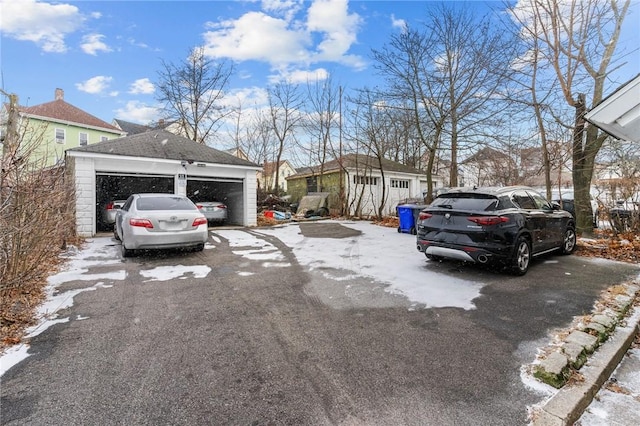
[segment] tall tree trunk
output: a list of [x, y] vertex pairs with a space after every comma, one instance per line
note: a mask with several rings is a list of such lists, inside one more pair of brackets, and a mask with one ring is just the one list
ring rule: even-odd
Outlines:
[[593, 213], [590, 201], [590, 187], [593, 174], [593, 166], [595, 158], [595, 153], [591, 154], [587, 148], [590, 145], [589, 136], [585, 131], [586, 95], [581, 93], [576, 97], [578, 98], [574, 106], [575, 110], [575, 124], [573, 134], [573, 168], [572, 173], [574, 188], [574, 205], [576, 217], [576, 230], [579, 235], [590, 235], [593, 230], [593, 225], [592, 221]]

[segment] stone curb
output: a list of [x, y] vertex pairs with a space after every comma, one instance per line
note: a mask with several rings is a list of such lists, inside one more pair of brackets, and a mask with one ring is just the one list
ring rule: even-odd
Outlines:
[[572, 425], [582, 415], [604, 383], [611, 375], [630, 347], [636, 334], [640, 329], [640, 309], [635, 309], [630, 316], [626, 317], [627, 326], [617, 326], [615, 331], [605, 343], [601, 345], [597, 351], [589, 357], [588, 365], [579, 371], [585, 377], [583, 381], [563, 387], [541, 407], [536, 410], [532, 423], [533, 426], [561, 426]]

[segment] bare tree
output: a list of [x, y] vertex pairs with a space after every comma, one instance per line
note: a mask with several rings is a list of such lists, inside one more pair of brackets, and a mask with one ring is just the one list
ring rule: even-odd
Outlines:
[[271, 129], [277, 141], [277, 146], [275, 152], [275, 168], [274, 191], [279, 192], [279, 169], [283, 154], [288, 144], [293, 142], [295, 138], [295, 131], [299, 125], [303, 117], [301, 113], [301, 109], [303, 102], [297, 86], [289, 83], [279, 83], [268, 89], [269, 117]]
[[429, 54], [429, 46], [425, 35], [418, 31], [406, 28], [405, 31], [391, 37], [390, 43], [379, 50], [372, 50], [372, 57], [377, 62], [374, 66], [387, 80], [389, 84], [389, 90], [386, 96], [393, 100], [408, 101], [406, 108], [412, 112], [414, 129], [417, 138], [427, 151], [428, 155], [427, 159], [428, 163], [425, 168], [427, 181], [427, 197], [431, 199], [433, 191], [432, 172], [445, 123], [449, 115], [449, 110], [445, 105], [444, 98], [437, 98], [435, 91], [431, 90], [429, 73], [431, 68], [428, 62], [432, 59]]
[[512, 8], [512, 14], [527, 32], [539, 42], [542, 59], [551, 66], [568, 106], [574, 108], [572, 170], [578, 234], [591, 234], [593, 230], [592, 211], [590, 200], [590, 187], [593, 177], [595, 159], [607, 136], [593, 126], [586, 127], [584, 116], [587, 110], [587, 92], [590, 92], [590, 105], [597, 105], [603, 98], [605, 80], [610, 71], [609, 68], [613, 60], [622, 25], [630, 4], [630, 0], [618, 1], [585, 0], [577, 2], [559, 2], [555, 0], [530, 0], [526, 2], [518, 2], [519, 8]]
[[160, 80], [157, 84], [158, 92], [158, 101], [164, 104], [164, 110], [165, 120], [176, 125], [179, 132], [189, 139], [205, 144], [211, 140], [222, 123], [223, 118], [230, 112], [220, 103], [234, 70], [233, 65], [226, 61], [215, 61], [205, 56], [205, 51], [203, 47], [196, 47], [191, 49], [186, 60], [178, 64], [168, 63], [162, 60], [162, 69], [158, 74]]
[[472, 141], [478, 136], [485, 138], [482, 128], [496, 112], [500, 99], [496, 99], [495, 95], [499, 94], [511, 70], [509, 65], [514, 55], [514, 44], [508, 34], [493, 26], [489, 16], [478, 18], [471, 9], [449, 5], [443, 5], [430, 11], [426, 28], [428, 36], [426, 40], [432, 68], [429, 73], [430, 88], [433, 98], [446, 101], [443, 105], [448, 111], [447, 133], [451, 159], [450, 170], [450, 186], [458, 186], [458, 154], [463, 140]]
[[324, 172], [324, 164], [330, 159], [339, 159], [341, 153], [339, 144], [333, 142], [339, 125], [339, 119], [340, 87], [333, 85], [331, 78], [307, 83], [307, 103], [309, 107], [304, 121], [304, 126], [307, 133], [316, 143], [312, 142], [302, 149], [309, 149], [311, 161], [320, 165], [318, 180], [318, 188], [320, 192], [324, 190], [323, 178]]
[[450, 186], [458, 186], [458, 159], [461, 140], [472, 141], [485, 138], [488, 132], [483, 130], [495, 112], [495, 95], [504, 83], [509, 68], [508, 64], [513, 55], [513, 43], [509, 43], [503, 32], [492, 29], [488, 16], [478, 19], [470, 10], [449, 5], [443, 5], [430, 11], [423, 31], [407, 28], [402, 32], [392, 37], [390, 43], [380, 50], [373, 51], [376, 67], [389, 81], [388, 96], [393, 99], [408, 100], [415, 115], [416, 134], [427, 150], [428, 160], [427, 168], [428, 198], [433, 192], [431, 175], [439, 152], [446, 146], [450, 151]]
[[[357, 144], [358, 150], [365, 155], [359, 158], [368, 159], [362, 163], [364, 173], [354, 177], [359, 180], [356, 186], [361, 185], [360, 199], [364, 196], [364, 190], [369, 189], [369, 199], [374, 203], [377, 198], [376, 212], [377, 218], [382, 218], [388, 196], [388, 189], [385, 183], [385, 168], [384, 161], [390, 150], [390, 140], [393, 127], [393, 111], [376, 101], [376, 94], [367, 89], [363, 89], [358, 92], [358, 97], [351, 101], [356, 107], [353, 114], [354, 131], [352, 137]], [[380, 170], [381, 190], [380, 199], [373, 191], [374, 185], [369, 185], [377, 178], [370, 175], [374, 168]], [[375, 161], [368, 161], [372, 157]], [[357, 204], [361, 206], [361, 201]]]

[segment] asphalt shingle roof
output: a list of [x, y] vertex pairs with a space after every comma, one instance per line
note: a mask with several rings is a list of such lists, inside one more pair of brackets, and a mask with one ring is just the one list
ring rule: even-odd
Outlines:
[[114, 123], [123, 131], [127, 133], [128, 136], [141, 133], [148, 131], [153, 129], [148, 126], [130, 122], [124, 120], [118, 119], [113, 119]]
[[[348, 154], [342, 157], [342, 164], [345, 168], [354, 169], [358, 168], [363, 169], [373, 169], [380, 170], [379, 160], [374, 157], [361, 154]], [[382, 168], [386, 171], [421, 175], [425, 173], [412, 167], [404, 165], [400, 163], [382, 158]], [[321, 167], [318, 165], [312, 167], [297, 169], [298, 174], [288, 177], [293, 178], [309, 175], [316, 175], [320, 173]], [[336, 159], [325, 163], [322, 169], [325, 173], [335, 172], [340, 170], [340, 162]]]
[[67, 150], [73, 152], [81, 152], [105, 154], [110, 155], [165, 159], [218, 164], [255, 167], [260, 168], [255, 163], [239, 158], [227, 153], [196, 142], [184, 137], [176, 135], [170, 132], [161, 130], [154, 130], [142, 133], [92, 144]]
[[78, 108], [68, 103], [62, 99], [58, 99], [53, 101], [29, 107], [18, 107], [21, 113], [62, 121], [67, 121], [76, 124], [101, 128], [111, 131], [113, 133], [121, 133], [122, 131], [116, 127]]

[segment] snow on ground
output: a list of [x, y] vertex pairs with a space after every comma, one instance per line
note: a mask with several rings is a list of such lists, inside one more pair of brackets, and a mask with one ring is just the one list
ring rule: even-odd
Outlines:
[[[387, 284], [386, 291], [395, 294], [404, 296], [412, 302], [429, 307], [457, 307], [465, 309], [474, 309], [473, 299], [479, 297], [482, 284], [443, 275], [426, 267], [429, 261], [416, 249], [415, 236], [398, 233], [395, 228], [381, 227], [365, 221], [360, 222], [338, 222], [342, 225], [362, 232], [360, 236], [344, 238], [307, 238], [302, 235], [298, 224], [292, 223], [280, 227], [256, 230], [252, 233], [270, 235], [276, 237], [292, 249], [299, 263], [313, 270], [319, 270], [326, 278], [338, 281], [344, 281], [356, 276], [362, 276]], [[287, 266], [281, 253], [271, 244], [246, 232], [221, 230], [214, 232], [228, 240], [235, 253], [256, 260], [271, 260], [266, 266]]]
[[[80, 293], [110, 287], [105, 281], [111, 282], [125, 280], [127, 275], [125, 270], [88, 274], [89, 268], [98, 266], [117, 265], [122, 263], [119, 247], [110, 237], [87, 239], [83, 248], [79, 250], [71, 246], [65, 256], [67, 260], [60, 272], [48, 278], [45, 290], [47, 295], [45, 301], [38, 309], [36, 314], [39, 320], [36, 325], [27, 329], [24, 340], [28, 342], [29, 338], [37, 336], [55, 324], [68, 322], [70, 318], [58, 318], [58, 312], [73, 305], [75, 296]], [[177, 265], [160, 267], [139, 271], [140, 275], [151, 281], [164, 281], [176, 278], [184, 279], [190, 276], [197, 278], [205, 278], [211, 270], [210, 266], [202, 265], [187, 266]], [[29, 356], [29, 343], [23, 343], [9, 347], [0, 358], [0, 377], [13, 366]], [[62, 284], [74, 281], [96, 281], [95, 285], [85, 288], [59, 292], [57, 287]], [[87, 318], [79, 317], [74, 320], [81, 320]]]
[[[85, 291], [94, 291], [100, 288], [111, 287], [100, 280], [123, 280], [127, 277], [125, 271], [120, 271], [101, 274], [87, 274], [89, 266], [110, 265], [120, 263], [119, 252], [112, 242], [110, 238], [97, 238], [86, 241], [85, 247], [80, 250], [70, 249], [67, 254], [68, 261], [60, 272], [48, 278], [48, 283], [45, 289], [47, 296], [45, 302], [37, 309], [37, 317], [41, 319], [36, 325], [26, 330], [25, 340], [38, 335], [57, 323], [69, 322], [69, 318], [58, 318], [57, 312], [73, 305], [73, 300], [76, 295]], [[29, 343], [22, 343], [11, 347], [0, 358], [0, 377], [13, 366], [29, 356]], [[56, 288], [61, 284], [77, 280], [98, 282], [91, 287], [58, 293]]]
[[211, 268], [205, 265], [184, 266], [184, 265], [175, 265], [170, 266], [161, 266], [147, 270], [140, 270], [140, 275], [150, 279], [146, 281], [165, 281], [177, 278], [180, 279], [185, 279], [189, 277], [200, 278], [206, 277], [211, 270]]

